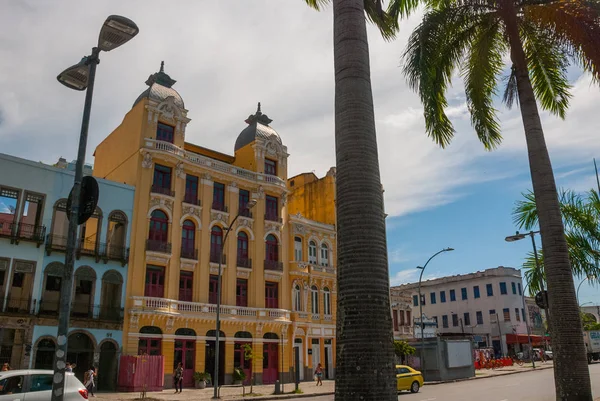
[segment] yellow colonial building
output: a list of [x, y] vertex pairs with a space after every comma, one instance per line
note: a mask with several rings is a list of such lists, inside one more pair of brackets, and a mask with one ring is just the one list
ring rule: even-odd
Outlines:
[[[244, 369], [248, 378], [253, 374], [257, 383], [290, 382], [295, 360], [299, 362], [301, 379], [312, 380], [316, 363], [323, 363], [326, 377], [333, 378], [335, 370], [336, 241], [334, 200], [335, 169], [319, 180], [312, 172], [287, 179], [288, 152], [279, 135], [270, 125], [272, 121], [259, 109], [246, 119], [246, 125], [236, 140], [233, 155], [224, 154], [185, 141], [190, 119], [182, 98], [173, 87], [175, 81], [168, 76], [162, 68], [146, 80], [148, 88], [137, 98], [121, 124], [96, 148], [94, 175], [136, 186], [132, 229], [122, 353], [126, 355], [164, 355], [165, 386], [170, 388], [173, 368], [180, 361], [184, 366], [184, 385], [193, 386], [193, 372], [209, 371], [214, 377], [215, 327], [219, 260], [222, 264], [221, 322], [219, 375], [221, 383], [231, 383], [234, 366]], [[244, 356], [244, 344], [251, 344], [254, 358], [248, 361]], [[249, 210], [246, 206], [251, 199], [257, 204]], [[198, 129], [207, 130], [210, 126], [203, 125]], [[232, 227], [230, 222], [240, 214]]]

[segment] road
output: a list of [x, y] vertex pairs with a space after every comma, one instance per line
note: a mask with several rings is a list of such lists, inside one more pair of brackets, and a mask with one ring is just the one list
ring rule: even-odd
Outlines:
[[[466, 381], [461, 382], [427, 386], [423, 387], [419, 393], [415, 394], [404, 392], [399, 394], [398, 401], [454, 401], [475, 400], [498, 401], [555, 401], [554, 381], [552, 368], [545, 370]], [[590, 374], [592, 381], [593, 393], [596, 397], [600, 397], [600, 364], [591, 364], [590, 369]], [[323, 396], [311, 398], [303, 398], [304, 401], [332, 401], [334, 396]]]

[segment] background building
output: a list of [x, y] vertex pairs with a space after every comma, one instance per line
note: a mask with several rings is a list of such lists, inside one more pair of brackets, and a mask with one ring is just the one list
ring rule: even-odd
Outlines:
[[[51, 368], [56, 345], [57, 319], [67, 240], [68, 221], [66, 211], [67, 198], [73, 185], [74, 173], [63, 159], [55, 167], [6, 155], [0, 154], [0, 271], [0, 362], [8, 362], [15, 368]], [[78, 229], [70, 328], [68, 344], [68, 361], [77, 364], [75, 372], [82, 380], [84, 371], [93, 364], [99, 368], [99, 390], [112, 390], [116, 380], [118, 357], [122, 343], [122, 326], [126, 284], [130, 225], [133, 209], [134, 187], [99, 179], [99, 204], [93, 216]]]
[[390, 292], [394, 338], [396, 340], [408, 340], [413, 338], [413, 321], [412, 314], [411, 297], [408, 293], [400, 291], [396, 288], [392, 288]]
[[[248, 378], [254, 373], [257, 383], [273, 383], [279, 378], [290, 382], [294, 348], [301, 348], [299, 359], [305, 379], [313, 379], [310, 371], [315, 363], [323, 362], [329, 377], [334, 375], [335, 319], [335, 237], [333, 191], [321, 192], [321, 187], [333, 188], [333, 177], [329, 175], [319, 185], [320, 179], [287, 178], [287, 149], [259, 105], [257, 111], [249, 116], [235, 143], [233, 155], [224, 154], [184, 141], [189, 120], [182, 97], [172, 87], [176, 81], [161, 70], [146, 80], [148, 88], [138, 97], [120, 125], [96, 148], [94, 175], [136, 186], [127, 299], [124, 354], [164, 355], [165, 386], [171, 386], [173, 368], [180, 361], [184, 366], [184, 385], [193, 386], [193, 371], [206, 371], [214, 375], [216, 294], [219, 260], [223, 265], [222, 276], [219, 383], [232, 383], [233, 367], [243, 367]], [[251, 344], [256, 360], [245, 360], [243, 346]], [[222, 249], [226, 230], [239, 212], [240, 216], [232, 228], [229, 240]], [[244, 208], [251, 198], [258, 203], [249, 211]]]
[[[472, 336], [475, 343], [480, 347], [494, 347], [497, 354], [505, 354], [527, 342], [525, 319], [526, 315], [523, 305], [522, 283], [520, 271], [514, 268], [498, 267], [470, 274], [451, 276], [421, 282], [421, 290], [423, 301], [423, 312], [426, 318], [432, 318], [438, 322], [438, 333], [441, 337], [456, 334], [466, 334]], [[412, 298], [413, 317], [419, 315], [418, 283], [412, 283], [391, 288], [395, 291], [403, 292]]]

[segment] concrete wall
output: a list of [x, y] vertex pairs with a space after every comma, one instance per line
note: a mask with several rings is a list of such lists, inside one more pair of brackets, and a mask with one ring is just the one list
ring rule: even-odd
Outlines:
[[[410, 344], [417, 349], [414, 357], [409, 358], [409, 364], [418, 370], [422, 371], [425, 381], [448, 381], [471, 377], [475, 377], [475, 371], [473, 357], [473, 347], [470, 339], [459, 339], [445, 340], [439, 339], [431, 339], [424, 342], [423, 354], [425, 362], [425, 368], [420, 364], [421, 348], [421, 342]], [[452, 346], [451, 343], [457, 343], [468, 344], [468, 356], [465, 351], [464, 358], [470, 360], [469, 366], [449, 367], [449, 345]]]

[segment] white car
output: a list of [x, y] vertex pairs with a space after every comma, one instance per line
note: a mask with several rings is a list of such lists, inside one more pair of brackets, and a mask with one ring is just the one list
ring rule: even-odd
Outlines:
[[[53, 376], [54, 372], [51, 370], [10, 370], [10, 371], [0, 371], [0, 401], [49, 401], [51, 398]], [[73, 373], [67, 373], [65, 390], [64, 401], [82, 401], [88, 399], [88, 392], [80, 381], [75, 377]]]

